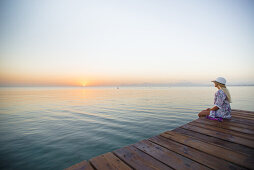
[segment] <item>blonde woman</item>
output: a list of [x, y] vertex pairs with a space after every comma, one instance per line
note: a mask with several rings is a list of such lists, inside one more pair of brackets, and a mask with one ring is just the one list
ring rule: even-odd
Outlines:
[[222, 77], [219, 77], [215, 80], [211, 81], [214, 82], [214, 86], [218, 88], [218, 90], [215, 94], [214, 103], [214, 107], [201, 111], [198, 115], [200, 117], [205, 116], [209, 116], [213, 118], [217, 117], [222, 118], [228, 119], [231, 118], [231, 109], [230, 105], [231, 101], [231, 97], [229, 92], [227, 88], [226, 87], [226, 79]]

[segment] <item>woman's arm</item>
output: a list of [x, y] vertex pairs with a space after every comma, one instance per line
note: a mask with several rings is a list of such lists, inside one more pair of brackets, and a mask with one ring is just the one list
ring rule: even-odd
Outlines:
[[207, 111], [209, 109], [209, 111], [215, 111], [219, 109], [219, 107], [215, 106], [213, 108], [208, 108]]

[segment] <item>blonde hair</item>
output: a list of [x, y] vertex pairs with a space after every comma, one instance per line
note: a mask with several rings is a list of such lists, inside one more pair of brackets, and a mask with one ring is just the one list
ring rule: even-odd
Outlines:
[[220, 89], [226, 94], [227, 98], [227, 99], [231, 104], [232, 102], [231, 96], [229, 91], [224, 84], [223, 84], [216, 82], [218, 84], [219, 88]]

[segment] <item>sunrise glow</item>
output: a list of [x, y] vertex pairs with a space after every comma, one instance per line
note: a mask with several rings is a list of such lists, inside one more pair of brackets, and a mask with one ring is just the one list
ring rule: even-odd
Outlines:
[[87, 83], [88, 82], [83, 82], [81, 83], [83, 87], [86, 87]]
[[231, 84], [254, 84], [253, 49], [254, 38], [253, 1], [225, 1], [221, 0], [209, 1], [196, 0], [192, 1], [99, 1], [52, 1], [48, 0], [42, 1], [16, 1], [3, 1], [0, 6], [1, 15], [0, 40], [0, 86], [112, 86], [149, 84], [153, 85], [182, 84], [209, 84], [211, 79], [220, 76], [226, 77]]

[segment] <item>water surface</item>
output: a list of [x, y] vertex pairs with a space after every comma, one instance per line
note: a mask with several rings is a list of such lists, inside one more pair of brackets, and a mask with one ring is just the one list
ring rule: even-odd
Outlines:
[[[46, 87], [40, 88], [27, 88], [0, 88], [0, 169], [62, 169], [70, 166], [83, 160], [87, 160], [93, 157], [136, 142], [143, 139], [151, 137], [167, 130], [171, 130], [197, 118], [197, 115], [199, 111], [208, 107], [212, 107], [214, 94], [216, 90], [214, 87], [170, 87], [122, 88], [118, 89], [114, 88], [50, 88]], [[250, 86], [229, 87], [233, 99], [232, 108], [254, 111], [254, 87]]]

